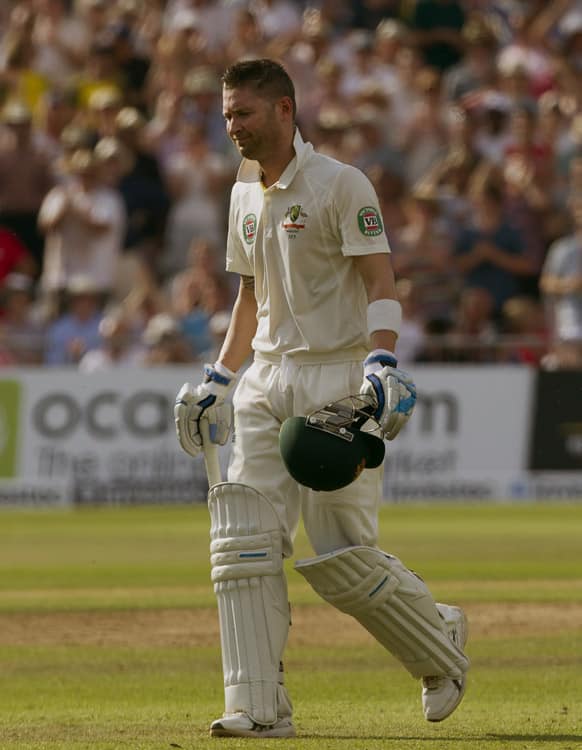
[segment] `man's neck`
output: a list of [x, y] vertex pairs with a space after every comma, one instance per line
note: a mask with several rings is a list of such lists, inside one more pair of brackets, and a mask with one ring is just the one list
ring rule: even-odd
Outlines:
[[261, 171], [261, 180], [264, 186], [268, 188], [277, 182], [295, 156], [295, 151], [292, 141], [285, 150], [275, 158], [271, 160], [266, 164], [260, 163]]

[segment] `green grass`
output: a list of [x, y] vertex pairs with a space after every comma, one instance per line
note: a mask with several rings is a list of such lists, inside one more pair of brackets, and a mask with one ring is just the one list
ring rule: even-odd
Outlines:
[[[97, 630], [102, 619], [118, 612], [177, 610], [193, 618], [206, 617], [215, 604], [209, 581], [207, 512], [202, 508], [141, 508], [0, 514], [0, 750], [158, 750], [180, 746], [189, 750], [214, 745], [235, 748], [283, 746], [303, 750], [495, 750], [499, 748], [580, 750], [582, 740], [582, 629], [559, 617], [550, 629], [479, 629], [471, 635], [468, 649], [472, 662], [469, 691], [460, 709], [443, 724], [426, 724], [419, 713], [419, 687], [372, 639], [334, 645], [334, 632], [326, 632], [318, 643], [301, 647], [292, 628], [286, 663], [299, 737], [289, 741], [210, 740], [206, 726], [223, 708], [218, 645], [189, 646], [170, 642], [154, 646], [137, 633], [135, 643], [120, 646], [109, 640], [84, 644], [72, 632], [54, 640], [44, 632], [12, 646], [2, 631], [2, 622], [41, 622], [49, 625], [80, 616]], [[383, 507], [381, 544], [423, 575], [437, 598], [451, 600], [486, 612], [527, 603], [545, 608], [582, 607], [582, 504], [473, 505]], [[300, 576], [289, 570], [290, 597], [296, 609], [322, 604]], [[296, 557], [312, 554], [302, 533], [296, 547]]]

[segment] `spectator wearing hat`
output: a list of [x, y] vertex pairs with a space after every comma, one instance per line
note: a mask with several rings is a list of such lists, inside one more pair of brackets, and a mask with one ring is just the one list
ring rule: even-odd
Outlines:
[[99, 326], [100, 343], [98, 347], [88, 350], [81, 358], [79, 362], [79, 370], [84, 373], [90, 373], [99, 372], [113, 368], [140, 365], [143, 360], [145, 349], [144, 345], [136, 344], [133, 337], [131, 325], [129, 320], [122, 309], [116, 309], [102, 317]]
[[111, 124], [117, 112], [123, 104], [123, 80], [121, 72], [113, 54], [113, 45], [107, 37], [101, 37], [95, 39], [91, 44], [84, 67], [75, 83], [80, 108], [86, 111], [102, 135], [111, 135], [112, 129], [105, 131], [100, 123], [106, 115], [111, 115], [106, 121]]
[[43, 239], [37, 228], [37, 216], [44, 197], [54, 183], [51, 159], [35, 142], [31, 110], [21, 102], [14, 100], [7, 103], [1, 111], [1, 121], [6, 133], [6, 138], [0, 141], [0, 225], [11, 230], [28, 249], [40, 271], [43, 261]]
[[444, 77], [444, 92], [448, 99], [463, 105], [469, 106], [485, 93], [495, 87], [497, 78], [496, 59], [499, 43], [495, 32], [484, 18], [477, 16], [469, 19], [463, 27], [461, 34], [465, 49], [462, 59], [455, 65], [448, 69]]
[[77, 366], [79, 362], [86, 352], [99, 347], [101, 342], [99, 328], [103, 316], [101, 296], [102, 289], [91, 277], [81, 274], [74, 274], [69, 277], [65, 290], [65, 310], [47, 328], [47, 346], [44, 360], [45, 364], [52, 366]]
[[116, 85], [105, 84], [98, 86], [90, 92], [87, 103], [87, 122], [95, 134], [96, 138], [115, 136], [116, 132], [116, 118], [123, 105], [123, 97], [120, 88]]
[[147, 366], [160, 366], [174, 364], [184, 364], [194, 362], [195, 358], [189, 344], [181, 333], [178, 321], [172, 316], [166, 313], [159, 313], [150, 319], [144, 331], [142, 340], [146, 348], [143, 364]]
[[376, 28], [373, 35], [373, 48], [377, 75], [385, 92], [392, 100], [400, 94], [400, 83], [396, 71], [396, 58], [406, 39], [406, 27], [398, 20], [390, 18], [383, 18]]
[[117, 192], [105, 184], [98, 158], [92, 150], [81, 149], [74, 152], [67, 165], [69, 179], [51, 190], [43, 202], [39, 216], [39, 224], [46, 237], [46, 250], [41, 282], [43, 291], [53, 297], [58, 297], [59, 293], [68, 288], [71, 278], [79, 274], [91, 278], [94, 286], [104, 297], [112, 293], [117, 281], [118, 264], [125, 230], [125, 214], [122, 200]]
[[26, 366], [40, 365], [43, 360], [45, 344], [46, 326], [37, 313], [34, 304], [34, 282], [30, 275], [17, 272], [11, 272], [0, 283], [0, 339], [4, 353], [8, 354], [12, 364]]

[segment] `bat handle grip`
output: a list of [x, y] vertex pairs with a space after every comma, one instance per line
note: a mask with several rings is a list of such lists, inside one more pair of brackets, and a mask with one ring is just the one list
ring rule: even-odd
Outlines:
[[209, 488], [222, 481], [221, 471], [219, 462], [217, 445], [211, 440], [208, 420], [203, 417], [200, 420], [200, 431], [202, 442], [202, 446], [205, 465], [209, 486]]

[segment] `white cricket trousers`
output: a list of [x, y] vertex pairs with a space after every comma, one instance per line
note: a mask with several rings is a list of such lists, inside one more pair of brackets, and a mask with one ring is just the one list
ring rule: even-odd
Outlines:
[[363, 361], [367, 351], [358, 348], [329, 355], [325, 361], [309, 362], [297, 357], [270, 358], [257, 354], [252, 364], [243, 374], [234, 395], [234, 441], [228, 473], [228, 481], [244, 483], [260, 491], [274, 504], [280, 519], [283, 537], [283, 555], [292, 556], [294, 538], [302, 513], [305, 530], [316, 554], [322, 554], [350, 546], [361, 545], [375, 546], [377, 542], [378, 510], [381, 495], [382, 467], [366, 470], [349, 486], [333, 492], [316, 492], [300, 485], [289, 475], [280, 455], [278, 439], [281, 425], [287, 417], [305, 415], [329, 403], [359, 392], [363, 377]]

